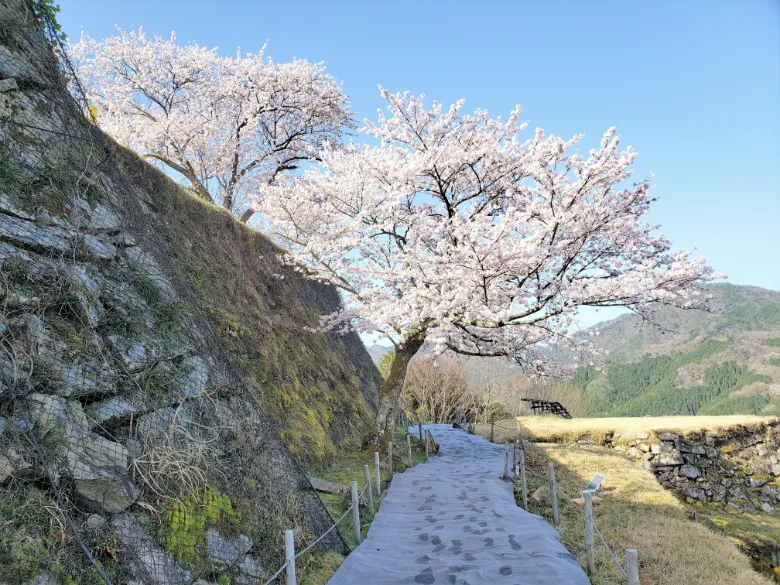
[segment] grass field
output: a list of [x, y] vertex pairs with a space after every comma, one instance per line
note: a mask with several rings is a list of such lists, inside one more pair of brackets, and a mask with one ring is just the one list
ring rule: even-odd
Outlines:
[[[727, 416], [692, 416], [589, 418], [564, 419], [556, 416], [529, 416], [496, 421], [494, 431], [496, 443], [514, 440], [519, 431], [526, 438], [541, 442], [570, 443], [584, 438], [598, 444], [603, 444], [605, 437], [614, 437], [614, 442], [619, 443], [621, 438], [628, 439], [636, 439], [637, 432], [646, 432], [652, 435], [665, 431], [677, 432], [685, 434], [707, 429], [710, 434], [736, 426], [759, 426], [778, 419], [774, 417], [768, 417], [745, 415], [731, 415]], [[477, 424], [476, 432], [486, 437], [490, 436], [490, 423]]]
[[[528, 444], [527, 449], [528, 469], [541, 477], [545, 474], [547, 460], [555, 463], [557, 480], [562, 491], [574, 498], [596, 472], [606, 476], [603, 486], [606, 490], [594, 504], [594, 520], [604, 537], [622, 563], [625, 548], [637, 548], [640, 561], [640, 582], [645, 585], [768, 585], [772, 582], [752, 569], [749, 559], [725, 536], [689, 519], [689, 510], [669, 492], [662, 488], [651, 474], [643, 470], [640, 464], [628, 460], [611, 450], [592, 445]], [[564, 544], [585, 565], [584, 524], [581, 510], [566, 502], [561, 502], [559, 530]], [[625, 579], [596, 537], [596, 574], [592, 579], [593, 585], [625, 585]], [[547, 484], [547, 479], [531, 476], [529, 480], [529, 510], [551, 519], [551, 508], [530, 498], [536, 488]], [[519, 478], [515, 478], [515, 489], [519, 501]]]
[[[620, 549], [635, 546], [643, 559], [642, 582], [663, 585], [675, 583], [698, 584], [728, 582], [718, 580], [718, 570], [725, 575], [740, 575], [739, 579], [728, 579], [731, 584], [769, 582], [750, 569], [750, 558], [738, 552], [736, 545], [752, 554], [755, 566], [770, 576], [768, 549], [780, 542], [780, 517], [747, 514], [706, 504], [693, 506], [680, 502], [637, 463], [598, 445], [637, 439], [637, 433], [647, 433], [652, 437], [663, 431], [677, 432], [683, 435], [705, 430], [711, 435], [738, 426], [759, 427], [777, 418], [737, 415], [705, 417], [681, 416], [628, 418], [564, 419], [558, 417], [532, 416], [496, 421], [493, 439], [497, 442], [513, 441], [519, 433], [537, 443], [528, 447], [541, 460], [552, 460], [571, 495], [575, 495], [596, 472], [606, 475], [605, 487], [612, 489], [597, 506], [596, 513], [604, 516], [603, 534]], [[563, 540], [584, 560], [584, 538], [579, 513], [565, 504], [561, 530]], [[603, 571], [594, 582], [607, 585], [622, 583], [619, 573], [609, 567], [606, 553], [601, 551]], [[475, 430], [487, 438], [490, 434], [490, 424], [479, 424]], [[534, 503], [532, 511], [549, 516], [546, 506]], [[531, 491], [545, 483], [545, 479], [530, 479]], [[596, 445], [577, 444], [581, 440], [586, 440]], [[698, 576], [685, 573], [693, 568]], [[703, 524], [691, 520], [695, 515]]]

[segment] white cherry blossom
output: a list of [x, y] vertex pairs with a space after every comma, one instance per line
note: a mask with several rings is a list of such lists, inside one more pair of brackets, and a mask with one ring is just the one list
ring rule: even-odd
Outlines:
[[141, 28], [128, 32], [118, 29], [119, 34], [99, 42], [85, 35], [69, 49], [90, 103], [96, 106], [99, 125], [118, 140], [148, 158], [176, 171], [199, 196], [219, 204], [246, 220], [251, 216], [266, 186], [310, 157], [328, 140], [338, 140], [344, 128], [352, 125], [349, 104], [340, 84], [326, 72], [322, 64], [299, 60], [288, 63], [278, 63], [264, 57], [264, 48], [257, 54], [236, 53], [235, 57], [222, 57], [216, 51], [195, 44], [179, 45], [173, 32], [168, 40], [157, 36], [149, 39]]
[[479, 356], [510, 356], [532, 373], [544, 371], [546, 349], [553, 343], [583, 344], [575, 326], [578, 307], [620, 306], [651, 318], [651, 305], [659, 303], [688, 308], [702, 306], [704, 299], [697, 295], [698, 284], [718, 277], [706, 263], [684, 251], [673, 251], [669, 241], [643, 220], [653, 200], [649, 178], [630, 183], [635, 152], [629, 147], [621, 150], [615, 128], [607, 129], [598, 146], [583, 157], [575, 148], [585, 136], [564, 139], [536, 129], [530, 138], [521, 141], [520, 107], [515, 108], [504, 122], [483, 110], [464, 115], [462, 101], [446, 109], [436, 102], [428, 109], [418, 96], [381, 92], [388, 105], [376, 122], [367, 122], [364, 132], [379, 143], [370, 146], [326, 147], [319, 153], [320, 164], [267, 189], [260, 208], [266, 228], [289, 252], [288, 261], [314, 277], [341, 288], [344, 308], [322, 320], [324, 328], [356, 327], [360, 330], [385, 332], [397, 341], [396, 359], [381, 392], [375, 432], [386, 441], [408, 362], [426, 341], [458, 353]]

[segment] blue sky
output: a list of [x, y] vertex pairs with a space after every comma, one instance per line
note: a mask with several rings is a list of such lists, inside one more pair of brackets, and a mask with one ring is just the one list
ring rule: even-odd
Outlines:
[[[148, 33], [167, 36], [174, 29], [180, 42], [192, 40], [231, 55], [237, 48], [254, 53], [268, 40], [267, 54], [279, 62], [296, 57], [325, 62], [329, 72], [342, 81], [356, 112], [372, 118], [382, 103], [377, 90], [378, 82], [392, 91], [409, 90], [448, 103], [465, 97], [467, 110], [480, 107], [505, 117], [515, 104], [521, 104], [532, 126], [565, 136], [585, 131], [584, 152], [596, 145], [603, 131], [615, 124], [624, 141], [638, 150], [637, 176], [653, 171], [659, 199], [650, 217], [679, 248], [695, 248], [716, 270], [728, 272], [731, 282], [780, 290], [780, 0], [572, 2], [249, 2], [178, 0], [61, 0], [60, 23], [74, 41], [82, 30], [98, 39], [115, 33], [114, 24], [126, 29], [142, 25]], [[607, 314], [586, 316], [590, 323]]]

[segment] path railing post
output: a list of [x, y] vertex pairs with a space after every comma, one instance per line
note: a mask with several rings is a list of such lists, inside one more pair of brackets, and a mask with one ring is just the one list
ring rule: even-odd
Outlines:
[[509, 448], [507, 444], [505, 447], [504, 469], [502, 479], [506, 479], [508, 478], [509, 468]]
[[422, 423], [420, 422], [418, 422], [418, 429], [419, 435], [419, 439], [422, 443], [423, 437], [423, 430]]
[[517, 475], [517, 455], [518, 445], [518, 441], [517, 438], [513, 444], [512, 470], [513, 475]]
[[285, 554], [287, 566], [286, 569], [287, 585], [296, 585], [295, 549], [294, 544], [294, 531], [291, 529], [285, 531]]
[[426, 460], [428, 459], [429, 455], [429, 436], [426, 428], [425, 439], [425, 450]]
[[589, 490], [583, 492], [584, 506], [585, 529], [586, 551], [586, 563], [588, 576], [592, 577], [595, 573], [594, 546], [594, 536], [593, 519], [592, 504], [593, 492]]
[[376, 488], [377, 496], [381, 495], [381, 490], [380, 457], [380, 452], [374, 452], [375, 479], [376, 483]]
[[556, 527], [559, 522], [558, 508], [557, 487], [553, 462], [548, 462], [548, 471], [550, 494], [550, 498], [552, 507], [553, 523]]
[[388, 443], [388, 460], [389, 476], [392, 481], [393, 469], [393, 445], [392, 441]]
[[413, 467], [412, 449], [411, 446], [410, 435], [407, 435], [406, 440], [407, 438], [408, 459], [410, 468]]
[[354, 531], [356, 541], [359, 545], [361, 541], [361, 534], [360, 517], [359, 506], [358, 485], [357, 481], [353, 480], [350, 485], [352, 505], [354, 506], [352, 511]]
[[519, 452], [519, 463], [518, 463], [521, 482], [522, 497], [523, 509], [527, 511], [528, 509], [528, 504], [527, 483], [525, 465], [525, 455], [524, 450], [521, 449]]
[[630, 548], [625, 550], [626, 556], [626, 569], [628, 576], [628, 585], [640, 585], [639, 577], [638, 558], [637, 549]]
[[491, 420], [490, 439], [490, 443], [494, 442], [494, 429], [495, 423], [494, 421], [495, 415], [491, 415]]
[[371, 482], [370, 472], [368, 463], [364, 467], [364, 476], [366, 484], [366, 491], [368, 506], [372, 515], [374, 514], [374, 506], [372, 489]]

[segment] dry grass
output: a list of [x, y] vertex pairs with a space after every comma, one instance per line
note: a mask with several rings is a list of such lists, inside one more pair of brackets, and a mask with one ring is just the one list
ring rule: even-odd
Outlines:
[[[495, 421], [495, 442], [513, 441], [519, 431], [525, 437], [535, 441], [563, 443], [586, 439], [598, 444], [604, 443], [605, 437], [614, 437], [616, 443], [620, 438], [635, 439], [638, 432], [646, 432], [654, 435], [663, 431], [670, 431], [684, 434], [707, 430], [710, 434], [739, 426], [751, 426], [759, 427], [778, 420], [778, 418], [747, 415], [731, 415], [727, 416], [687, 416], [600, 418], [577, 418], [569, 420], [553, 416], [531, 416]], [[476, 433], [489, 437], [491, 424], [477, 424]]]
[[[688, 519], [685, 507], [659, 485], [651, 474], [643, 470], [640, 464], [630, 461], [603, 447], [580, 445], [538, 444], [528, 446], [529, 470], [543, 475], [546, 462], [551, 459], [556, 465], [556, 476], [563, 491], [574, 498], [596, 472], [607, 477], [603, 485], [606, 489], [599, 502], [594, 503], [594, 518], [604, 537], [622, 562], [625, 548], [637, 548], [640, 561], [640, 582], [645, 585], [769, 585], [770, 581], [753, 570], [749, 561], [728, 538]], [[563, 501], [559, 529], [564, 545], [578, 557], [584, 566], [585, 559], [583, 518], [580, 510]], [[597, 575], [591, 580], [594, 585], [623, 585], [625, 580], [596, 537], [597, 547], [596, 559]], [[530, 511], [550, 517], [549, 506], [531, 500]], [[533, 477], [528, 480], [531, 491], [547, 481], [543, 479]]]

